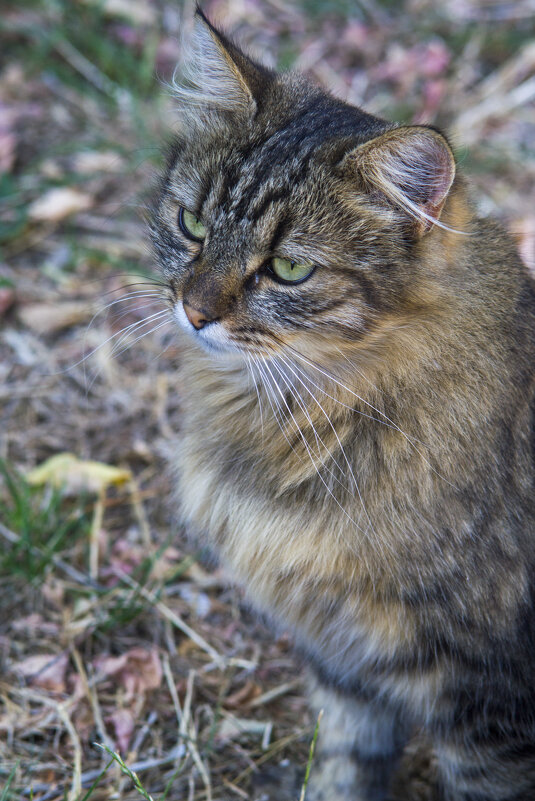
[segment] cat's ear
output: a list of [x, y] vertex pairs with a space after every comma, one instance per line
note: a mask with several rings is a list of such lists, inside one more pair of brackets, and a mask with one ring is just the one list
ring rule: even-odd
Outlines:
[[377, 192], [384, 196], [395, 206], [402, 209], [412, 217], [415, 223], [415, 234], [420, 237], [437, 223], [455, 176], [455, 161], [447, 140], [436, 130], [422, 125], [395, 128], [363, 144], [348, 154], [344, 160], [346, 166], [357, 172], [360, 182], [369, 190]]
[[209, 22], [201, 9], [197, 7], [194, 21], [194, 25], [189, 44], [185, 45], [185, 57], [183, 63], [178, 67], [173, 80], [173, 90], [185, 108], [213, 111], [219, 110], [241, 112], [253, 115], [256, 110], [258, 100], [271, 76], [271, 71], [255, 63]]

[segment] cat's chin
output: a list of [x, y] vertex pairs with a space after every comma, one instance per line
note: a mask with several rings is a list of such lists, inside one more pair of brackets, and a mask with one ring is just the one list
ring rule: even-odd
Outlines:
[[238, 347], [230, 343], [227, 345], [209, 339], [202, 336], [202, 331], [193, 336], [196, 345], [200, 347], [203, 351], [218, 361], [235, 364], [237, 362], [243, 362], [244, 358], [243, 353]]

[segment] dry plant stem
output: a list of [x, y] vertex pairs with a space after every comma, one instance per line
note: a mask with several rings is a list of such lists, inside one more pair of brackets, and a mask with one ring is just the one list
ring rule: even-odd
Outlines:
[[114, 744], [107, 734], [102, 716], [96, 688], [92, 688], [89, 683], [86, 671], [80, 654], [74, 644], [71, 649], [72, 656], [85, 691], [88, 700], [91, 706], [95, 723], [100, 740], [109, 748], [113, 750]]
[[518, 83], [519, 76], [535, 70], [535, 43], [531, 42], [522, 48], [520, 52], [489, 76], [479, 86], [475, 98], [472, 94], [471, 101], [464, 104], [467, 110], [459, 115], [453, 127], [453, 134], [466, 144], [476, 141], [479, 136], [480, 128], [492, 117], [497, 115], [501, 116], [519, 106], [529, 103], [535, 96], [535, 76]]
[[129, 483], [128, 487], [130, 494], [132, 507], [139, 524], [142, 536], [144, 546], [151, 552], [153, 548], [151, 533], [149, 524], [142, 503], [140, 490], [138, 485], [134, 478], [132, 478]]
[[212, 797], [212, 792], [209, 774], [201, 758], [196, 745], [197, 736], [193, 722], [191, 719], [191, 707], [196, 670], [191, 670], [188, 675], [187, 684], [186, 696], [184, 704], [184, 711], [181, 728], [181, 735], [186, 739], [187, 747], [205, 785], [207, 801], [211, 801]]
[[183, 715], [175, 683], [173, 678], [168, 655], [166, 653], [163, 657], [162, 662], [163, 670], [171, 697], [177, 719], [178, 729], [180, 735], [181, 730]]
[[90, 533], [90, 564], [89, 569], [90, 575], [93, 581], [97, 581], [98, 577], [99, 563], [99, 536], [102, 526], [104, 507], [105, 493], [105, 489], [101, 487], [97, 500], [95, 504]]
[[284, 683], [272, 689], [253, 699], [248, 706], [251, 708], [256, 708], [264, 705], [281, 696], [298, 688], [302, 683], [301, 679], [298, 679], [291, 682]]
[[187, 636], [214, 659], [220, 667], [224, 667], [226, 660], [193, 629], [175, 613], [171, 610], [151, 592], [142, 586], [123, 571], [117, 570], [116, 575], [123, 581], [133, 588], [144, 598], [152, 604], [159, 613]]
[[147, 720], [137, 734], [128, 756], [129, 760], [135, 760], [137, 756], [145, 738], [159, 717], [153, 709], [149, 714]]
[[470, 109], [459, 117], [453, 127], [453, 135], [468, 144], [476, 140], [479, 136], [479, 128], [491, 117], [512, 111], [516, 107], [529, 103], [535, 96], [535, 76], [518, 85], [505, 96], [488, 98], [475, 107]]
[[232, 792], [238, 796], [244, 799], [248, 799], [250, 798], [249, 794], [228, 780], [223, 779], [223, 783], [225, 787], [226, 787]]
[[[66, 796], [67, 801], [77, 801], [80, 795], [82, 788], [82, 774], [81, 770], [82, 758], [82, 749], [80, 741], [72, 722], [69, 714], [68, 709], [73, 704], [74, 698], [67, 699], [64, 703], [59, 703], [48, 697], [28, 690], [18, 690], [17, 688], [16, 692], [23, 697], [28, 697], [37, 702], [52, 709], [56, 716], [60, 718], [71, 740], [74, 752], [73, 767], [72, 766], [73, 773], [70, 792]], [[23, 793], [26, 795], [31, 794], [35, 787]]]
[[77, 801], [82, 789], [81, 777], [82, 773], [81, 769], [82, 761], [82, 747], [78, 736], [70, 718], [63, 704], [57, 704], [57, 710], [73, 743], [74, 751], [73, 776], [72, 780], [71, 789], [66, 801]]
[[277, 753], [282, 750], [290, 744], [300, 739], [305, 732], [303, 729], [298, 732], [282, 738], [271, 745], [268, 751], [257, 760], [253, 762], [252, 766], [246, 768], [242, 771], [234, 778], [233, 783], [238, 784], [248, 777], [251, 773]]
[[129, 93], [113, 82], [90, 61], [77, 50], [71, 43], [66, 40], [55, 40], [54, 47], [67, 62], [87, 80], [104, 93], [107, 94], [121, 104], [131, 100]]

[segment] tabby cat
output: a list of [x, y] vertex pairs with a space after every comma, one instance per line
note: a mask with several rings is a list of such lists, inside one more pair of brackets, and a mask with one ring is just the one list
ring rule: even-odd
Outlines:
[[[436, 762], [436, 796], [451, 801], [533, 801], [535, 797], [535, 513], [534, 422], [535, 288], [508, 237], [495, 223], [477, 217], [445, 136], [430, 126], [397, 126], [338, 100], [295, 74], [278, 74], [254, 62], [197, 11], [189, 71], [176, 86], [182, 121], [168, 160], [151, 224], [153, 243], [168, 288], [169, 304], [185, 337], [182, 363], [183, 415], [176, 456], [182, 519], [215, 550], [256, 606], [291, 634], [315, 677], [311, 703], [324, 711], [307, 797], [311, 801], [376, 801], [389, 797], [397, 766], [414, 732], [423, 732]], [[407, 801], [414, 797], [408, 787], [399, 796]]]

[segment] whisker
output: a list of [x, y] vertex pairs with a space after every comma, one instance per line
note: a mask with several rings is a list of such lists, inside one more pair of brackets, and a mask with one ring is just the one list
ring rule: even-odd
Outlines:
[[[125, 347], [118, 351], [117, 350], [117, 343], [111, 352], [110, 356], [118, 356], [127, 350], [144, 337], [153, 333], [163, 326], [172, 322], [172, 318], [171, 316], [167, 319], [137, 337]], [[89, 392], [102, 370], [102, 366], [95, 374], [86, 390]], [[167, 314], [167, 312], [164, 312], [159, 315], [160, 320], [162, 315]], [[147, 324], [149, 317], [147, 320], [141, 322]]]
[[[273, 365], [283, 380], [289, 391], [306, 417], [313, 432], [318, 450], [318, 458], [321, 464], [328, 469], [325, 464], [323, 457], [322, 459], [320, 442], [326, 452], [340, 472], [343, 476], [343, 470], [342, 468], [322, 438], [318, 434], [311, 417], [304, 402], [301, 397], [294, 388], [292, 388], [284, 373], [276, 363], [274, 358]], [[349, 490], [335, 475], [333, 471], [329, 471], [333, 477], [345, 490], [349, 492]]]
[[[125, 273], [121, 272], [107, 275], [106, 280], [117, 279], [121, 279], [126, 277], [141, 278], [145, 278], [148, 280], [142, 281], [137, 281], [130, 284], [122, 284], [114, 289], [108, 290], [105, 294], [118, 291], [129, 286], [146, 285], [155, 286], [168, 287], [168, 283], [155, 278], [135, 273]], [[99, 277], [81, 282], [80, 286], [91, 286], [91, 285], [104, 282], [103, 281], [102, 277]]]
[[252, 356], [246, 353], [247, 361], [246, 362], [252, 382], [254, 386], [258, 400], [259, 406], [261, 425], [261, 429], [262, 443], [264, 440], [264, 432], [263, 413], [261, 400], [260, 395], [253, 371], [253, 367], [252, 362], [254, 361]]
[[142, 339], [146, 336], [153, 333], [158, 330], [165, 325], [173, 322], [172, 316], [168, 318], [170, 319], [165, 320], [161, 323], [154, 327], [148, 331], [143, 332], [140, 336], [136, 337], [132, 342], [128, 343], [125, 347], [118, 351], [114, 348], [112, 352], [115, 357], [123, 353], [131, 347], [137, 342]]
[[[325, 487], [327, 491], [347, 519], [355, 526], [357, 530], [362, 531], [361, 527], [358, 524], [348, 513], [339, 502], [321, 474], [312, 456], [308, 443], [296, 421], [284, 398], [284, 395], [281, 391], [276, 382], [274, 383], [284, 401], [299, 433], [316, 472], [319, 478]], [[264, 357], [262, 357], [264, 364], [270, 375], [272, 375], [268, 365]], [[346, 543], [350, 548], [349, 543]]]
[[316, 364], [305, 357], [296, 349], [289, 345], [286, 345], [296, 356], [314, 369], [336, 384], [370, 408], [386, 419], [391, 426], [400, 433], [429, 467], [432, 471], [454, 489], [456, 489], [455, 485], [438, 472], [414, 443], [413, 439], [406, 434], [397, 424], [383, 412], [372, 404], [360, 396], [329, 373], [317, 366]]
[[375, 530], [370, 519], [357, 481], [350, 463], [335, 427], [330, 418], [319, 401], [311, 390], [307, 387], [305, 383], [295, 372], [292, 368], [290, 363], [286, 361], [283, 357], [280, 357], [287, 366], [310, 395], [321, 411], [329, 424], [333, 432], [347, 466], [363, 510], [372, 531]]
[[[382, 395], [383, 391], [372, 382], [365, 373], [360, 370], [355, 363], [348, 358], [338, 346], [334, 345], [335, 348], [356, 373], [358, 373], [377, 393]], [[412, 436], [412, 439], [427, 448], [429, 447], [424, 441]], [[395, 426], [384, 422], [370, 416], [370, 418], [378, 421], [389, 427], [395, 428]], [[364, 415], [364, 413], [359, 411], [359, 414]]]
[[[64, 373], [73, 369], [86, 361], [105, 346], [105, 345], [116, 337], [128, 332], [133, 328], [142, 324], [149, 318], [135, 322], [108, 337], [105, 341], [101, 343], [87, 354], [73, 364], [57, 372], [51, 374], [54, 375]], [[159, 312], [157, 314], [161, 315], [170, 313], [167, 309]]]
[[119, 340], [114, 345], [111, 351], [110, 355], [113, 356], [123, 352], [145, 335], [145, 334], [133, 340], [133, 342], [128, 344], [123, 350], [118, 351], [118, 349], [123, 342], [127, 339], [128, 335], [154, 321], [170, 314], [166, 308], [149, 316], [140, 321], [137, 321], [124, 329], [124, 332]]
[[83, 335], [84, 344], [89, 330], [96, 319], [98, 317], [106, 311], [117, 304], [131, 299], [152, 298], [152, 297], [156, 298], [160, 297], [160, 293], [156, 292], [152, 293], [145, 290], [141, 290], [138, 292], [134, 292], [113, 301], [106, 305], [102, 308], [97, 310], [93, 315], [87, 326]]
[[[134, 307], [130, 307], [117, 316], [114, 315], [112, 319], [114, 323], [118, 323], [120, 321], [125, 317], [143, 309], [154, 307], [154, 301], [153, 299], [146, 303], [140, 304]], [[146, 296], [142, 296], [142, 298], [137, 298], [136, 300], [142, 299]]]
[[282, 433], [290, 448], [300, 462], [304, 461], [292, 444], [284, 429], [284, 427], [276, 411], [276, 400], [272, 400], [270, 383], [259, 362], [255, 362], [256, 366], [263, 381], [267, 397], [275, 419]]
[[[378, 422], [387, 427], [397, 430], [397, 426], [393, 423], [389, 423], [374, 416], [366, 413], [344, 402], [330, 394], [321, 386], [314, 382], [306, 372], [302, 370], [294, 363], [293, 364], [295, 368], [312, 386], [320, 391], [327, 397], [348, 410], [368, 419]], [[288, 345], [286, 346], [288, 348], [298, 355], [296, 349]], [[341, 386], [351, 392], [350, 390], [340, 383]]]

